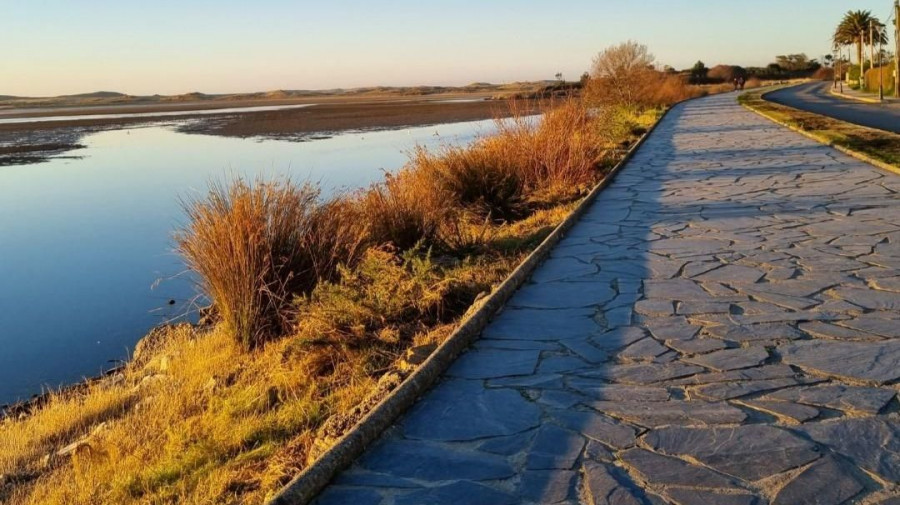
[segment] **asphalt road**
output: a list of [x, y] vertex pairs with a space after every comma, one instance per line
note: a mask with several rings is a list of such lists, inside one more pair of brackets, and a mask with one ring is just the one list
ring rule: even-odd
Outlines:
[[852, 101], [830, 95], [827, 88], [832, 84], [828, 82], [818, 82], [787, 88], [766, 94], [765, 99], [799, 109], [828, 116], [852, 123], [893, 132], [900, 133], [900, 103], [884, 104], [871, 104]]

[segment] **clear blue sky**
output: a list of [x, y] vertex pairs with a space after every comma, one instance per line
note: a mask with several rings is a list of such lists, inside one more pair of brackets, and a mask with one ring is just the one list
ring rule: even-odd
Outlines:
[[719, 63], [764, 65], [781, 53], [804, 52], [816, 58], [828, 51], [830, 33], [845, 10], [868, 8], [883, 19], [890, 13], [892, 0], [601, 0], [538, 1], [534, 0], [292, 0], [0, 0], [0, 94], [40, 96], [110, 89], [135, 94], [306, 89], [372, 85], [463, 84], [475, 81], [500, 82], [549, 79], [559, 70], [572, 79], [587, 70], [594, 55], [605, 46], [631, 38], [647, 44], [660, 62], [684, 69], [700, 59], [710, 66]]

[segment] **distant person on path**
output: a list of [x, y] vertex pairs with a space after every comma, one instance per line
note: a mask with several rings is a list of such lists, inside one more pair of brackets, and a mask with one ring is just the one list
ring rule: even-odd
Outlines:
[[745, 82], [746, 82], [744, 77], [742, 76], [738, 78], [738, 85], [740, 89], [740, 90], [744, 90]]
[[734, 91], [737, 91], [739, 87], [739, 79], [738, 77], [734, 77], [733, 82], [734, 87]]

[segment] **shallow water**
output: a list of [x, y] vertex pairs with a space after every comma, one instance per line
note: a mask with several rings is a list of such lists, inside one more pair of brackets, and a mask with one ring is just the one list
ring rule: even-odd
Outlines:
[[295, 180], [320, 182], [325, 193], [364, 186], [383, 177], [383, 172], [403, 166], [409, 150], [417, 144], [464, 143], [491, 129], [491, 120], [387, 131], [354, 133], [308, 142], [262, 141], [176, 133], [170, 124], [102, 132], [84, 137], [79, 159], [59, 158], [33, 165], [0, 167], [0, 404], [25, 398], [47, 386], [54, 387], [94, 375], [111, 365], [110, 360], [126, 358], [136, 341], [155, 325], [186, 312], [196, 290], [185, 276], [171, 278], [184, 270], [181, 261], [172, 251], [172, 232], [183, 220], [178, 198], [202, 195], [210, 180], [288, 174]]
[[86, 120], [109, 119], [154, 117], [168, 117], [238, 113], [271, 111], [302, 108], [309, 107], [316, 104], [301, 104], [297, 105], [262, 106], [191, 110], [145, 112], [98, 114], [49, 116], [10, 118], [0, 118], [0, 124], [20, 124], [42, 122], [58, 122], [63, 121]]

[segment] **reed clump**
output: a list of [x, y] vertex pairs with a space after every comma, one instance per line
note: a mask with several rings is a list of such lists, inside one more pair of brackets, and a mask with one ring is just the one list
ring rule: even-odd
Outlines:
[[319, 280], [331, 278], [339, 265], [355, 263], [366, 234], [354, 207], [339, 199], [321, 202], [319, 189], [309, 184], [297, 185], [288, 180], [278, 180], [249, 182], [239, 179], [228, 185], [213, 183], [204, 198], [188, 201], [183, 204], [190, 223], [176, 234], [177, 247], [189, 267], [199, 277], [202, 291], [213, 304], [224, 326], [247, 349], [256, 347], [269, 336], [284, 332], [288, 325], [284, 309], [289, 305], [293, 295], [310, 291]]

